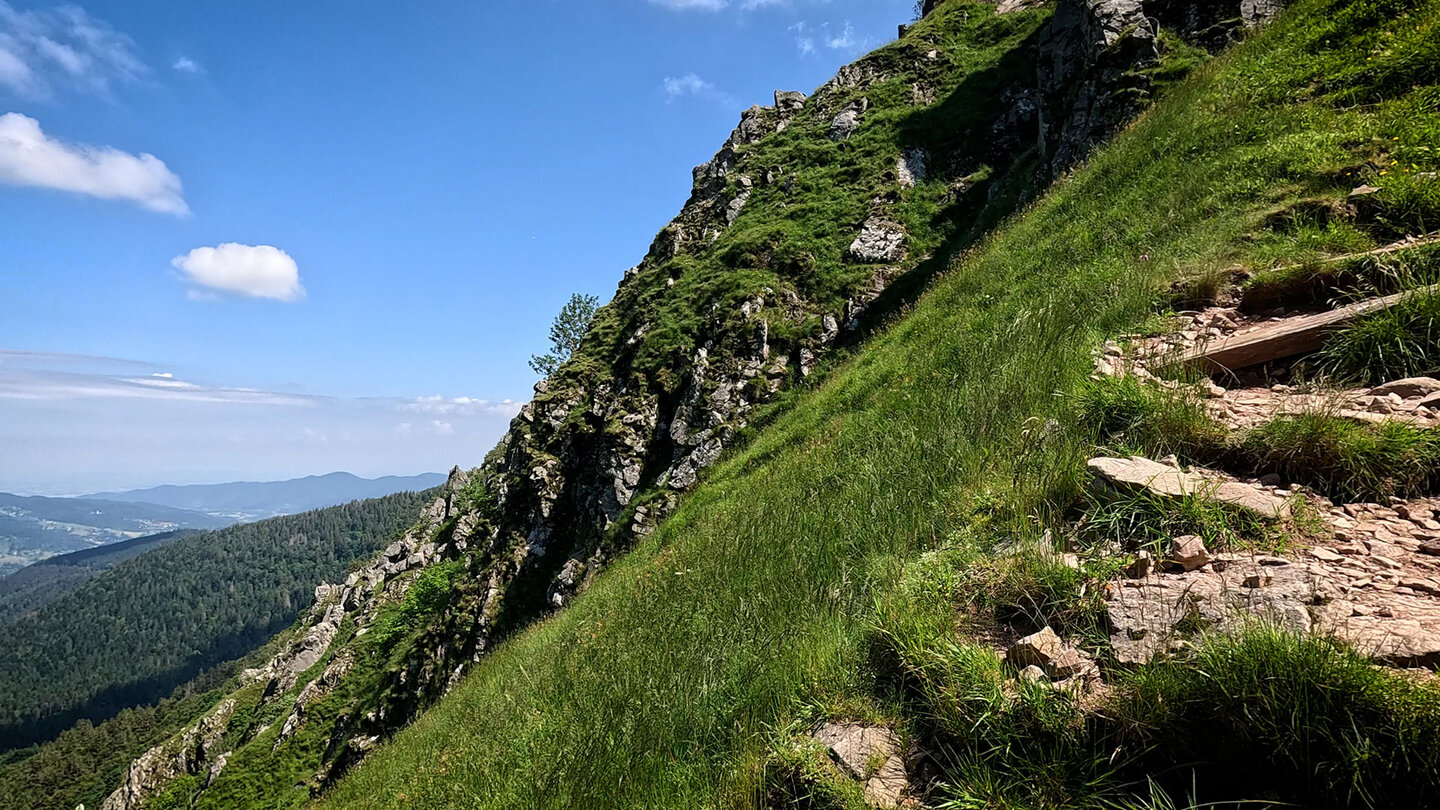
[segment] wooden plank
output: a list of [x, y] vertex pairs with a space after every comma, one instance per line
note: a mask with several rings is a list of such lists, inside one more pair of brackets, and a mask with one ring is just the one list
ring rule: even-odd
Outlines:
[[1387, 309], [1410, 295], [1433, 294], [1440, 290], [1440, 284], [1425, 288], [1363, 301], [1334, 310], [1313, 315], [1290, 318], [1235, 335], [1215, 343], [1198, 347], [1181, 356], [1180, 363], [1185, 367], [1199, 365], [1211, 373], [1231, 371], [1312, 352], [1322, 347], [1329, 333], [1360, 316]]

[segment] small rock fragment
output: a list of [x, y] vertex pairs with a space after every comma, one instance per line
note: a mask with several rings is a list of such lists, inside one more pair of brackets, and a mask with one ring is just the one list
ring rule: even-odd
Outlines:
[[1187, 572], [1198, 569], [1211, 562], [1212, 558], [1205, 546], [1202, 538], [1192, 535], [1188, 535], [1173, 539], [1166, 553], [1166, 563], [1173, 567], [1177, 567]]

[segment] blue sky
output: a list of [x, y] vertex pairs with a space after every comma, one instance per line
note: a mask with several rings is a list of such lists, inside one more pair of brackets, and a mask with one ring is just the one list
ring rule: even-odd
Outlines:
[[776, 88], [811, 91], [847, 62], [888, 40], [911, 15], [912, 0], [543, 0], [527, 2], [89, 2], [65, 5], [0, 0], [0, 491], [71, 492], [162, 483], [286, 477], [345, 469], [367, 476], [479, 464], [535, 381], [525, 359], [544, 349], [549, 320], [573, 291], [608, 296], [689, 193], [691, 167], [710, 158], [748, 105], [767, 102]]

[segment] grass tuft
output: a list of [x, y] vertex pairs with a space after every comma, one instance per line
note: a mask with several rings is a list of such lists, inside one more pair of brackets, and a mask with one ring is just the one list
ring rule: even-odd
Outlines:
[[1391, 308], [1361, 317], [1331, 337], [1318, 355], [1319, 364], [1337, 378], [1373, 385], [1400, 378], [1440, 373], [1440, 291], [1416, 292]]
[[1362, 423], [1319, 412], [1280, 417], [1250, 430], [1241, 440], [1241, 449], [1254, 469], [1277, 473], [1288, 480], [1305, 483], [1340, 500], [1382, 500], [1389, 497], [1415, 497], [1433, 493], [1440, 484], [1440, 431], [1421, 429], [1394, 420], [1378, 424]]

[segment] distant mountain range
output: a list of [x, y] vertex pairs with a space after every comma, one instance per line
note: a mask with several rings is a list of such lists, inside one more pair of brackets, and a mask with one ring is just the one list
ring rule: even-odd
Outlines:
[[392, 476], [365, 480], [349, 473], [341, 472], [277, 482], [244, 482], [210, 485], [165, 486], [124, 492], [109, 492], [75, 498], [22, 496], [0, 493], [0, 577], [57, 555], [86, 550], [159, 533], [185, 529], [207, 530], [284, 515], [290, 515], [407, 491], [420, 492], [442, 485], [447, 476], [436, 473], [405, 477]]
[[85, 496], [90, 499], [153, 504], [247, 521], [300, 512], [407, 491], [424, 491], [443, 484], [447, 476], [435, 473], [406, 477], [391, 476], [373, 479], [364, 479], [344, 471], [329, 474], [275, 482], [244, 482], [208, 485], [165, 486], [121, 492], [108, 492]]

